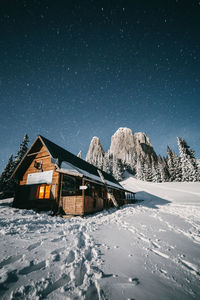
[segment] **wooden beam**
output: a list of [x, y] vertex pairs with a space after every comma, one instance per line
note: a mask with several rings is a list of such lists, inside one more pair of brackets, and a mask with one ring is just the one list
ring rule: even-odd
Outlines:
[[99, 170], [97, 170], [99, 175], [101, 179], [104, 184], [107, 191], [107, 193], [109, 197], [112, 201], [114, 205], [114, 206], [118, 208], [119, 206], [112, 192], [110, 192], [105, 179], [101, 171]]
[[[85, 213], [85, 191], [83, 188], [82, 192], [83, 202], [83, 211], [84, 209], [83, 213]], [[82, 180], [82, 186], [84, 186], [85, 182], [83, 177]]]
[[[45, 151], [38, 152], [27, 154], [27, 156], [32, 156], [36, 155], [40, 153], [49, 152], [47, 150], [43, 150]], [[48, 156], [49, 156], [49, 155], [48, 154]]]
[[58, 173], [70, 175], [79, 177], [83, 177], [83, 174], [70, 171], [63, 169], [56, 169], [55, 172], [59, 172]]
[[58, 198], [59, 196], [58, 203], [58, 207], [63, 207], [62, 198], [62, 190], [63, 178], [63, 174], [61, 173], [59, 177], [59, 183]]

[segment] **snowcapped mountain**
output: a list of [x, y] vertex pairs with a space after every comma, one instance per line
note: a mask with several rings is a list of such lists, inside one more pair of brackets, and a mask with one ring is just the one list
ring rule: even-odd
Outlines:
[[99, 138], [95, 137], [91, 141], [86, 160], [101, 169], [113, 175], [117, 180], [121, 180], [123, 177], [124, 171], [127, 170], [134, 175], [137, 179], [145, 181], [161, 182], [170, 181], [200, 181], [200, 165], [199, 160], [196, 159], [194, 155], [195, 152], [191, 149], [183, 138], [178, 138], [178, 145], [180, 156], [178, 156], [167, 146], [167, 157], [157, 156], [148, 136], [142, 132], [133, 133], [131, 129], [120, 127], [111, 138], [111, 144], [109, 150], [105, 152], [100, 142]]
[[92, 138], [88, 151], [86, 158], [86, 161], [90, 162], [92, 164], [100, 167], [101, 162], [102, 163], [105, 153], [105, 152], [102, 146], [99, 138], [95, 136], [95, 137]]
[[138, 159], [142, 159], [144, 163], [146, 163], [149, 168], [153, 161], [157, 161], [157, 156], [155, 152], [148, 136], [144, 133], [140, 132], [133, 134], [132, 129], [120, 127], [114, 134], [111, 138], [111, 144], [108, 152], [105, 152], [102, 146], [98, 137], [93, 137], [93, 138], [90, 144], [86, 159], [89, 162], [100, 168], [104, 169], [105, 171], [113, 173], [116, 178], [121, 179], [122, 169], [127, 167], [134, 172]]
[[114, 134], [111, 138], [111, 143], [110, 148], [108, 152], [109, 154], [114, 156], [120, 159], [125, 162], [130, 161], [133, 154], [135, 150], [134, 144], [134, 140], [132, 132], [132, 130], [128, 128], [119, 128]]
[[151, 161], [150, 157], [152, 156], [156, 159], [157, 157], [149, 138], [145, 133], [140, 132], [136, 133], [133, 136], [132, 130], [128, 128], [119, 128], [112, 137], [111, 140], [111, 145], [109, 150], [109, 154], [111, 154], [116, 157], [120, 159], [125, 163], [126, 163], [130, 164], [134, 158], [141, 156], [146, 160], [147, 160]]

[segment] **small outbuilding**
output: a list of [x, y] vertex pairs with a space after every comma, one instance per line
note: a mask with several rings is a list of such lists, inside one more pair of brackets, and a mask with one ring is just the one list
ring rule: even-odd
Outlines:
[[12, 176], [16, 178], [17, 182], [17, 189], [13, 203], [13, 207], [40, 210], [51, 210], [57, 213], [61, 213], [64, 215], [82, 215], [102, 210], [114, 206], [118, 207], [126, 203], [126, 193], [131, 193], [123, 188], [111, 175], [106, 173], [57, 145], [44, 137], [39, 135], [27, 152], [20, 163], [15, 170]]

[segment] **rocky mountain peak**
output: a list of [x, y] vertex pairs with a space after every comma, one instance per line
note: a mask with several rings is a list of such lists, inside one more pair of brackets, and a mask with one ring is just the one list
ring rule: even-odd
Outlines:
[[126, 160], [127, 155], [128, 155], [133, 151], [134, 147], [134, 142], [132, 130], [128, 128], [125, 128], [121, 127], [115, 132], [111, 139], [111, 143], [109, 151], [109, 155], [110, 154], [119, 158], [123, 160]]
[[98, 137], [93, 137], [91, 142], [89, 148], [86, 158], [87, 161], [101, 169], [116, 175], [116, 179], [117, 177], [115, 170], [116, 164], [122, 164], [123, 168], [128, 169], [135, 173], [137, 162], [140, 161], [148, 167], [151, 167], [152, 163], [157, 161], [157, 156], [154, 150], [149, 138], [146, 134], [142, 132], [138, 132], [133, 135], [133, 133], [131, 129], [124, 127], [120, 127], [114, 134], [111, 139], [111, 144], [108, 152], [105, 152], [102, 146]]
[[148, 145], [152, 147], [152, 145], [149, 138], [146, 134], [147, 133], [142, 132], [138, 132], [134, 134], [134, 139], [136, 143], [140, 143], [141, 144], [143, 143]]
[[156, 159], [157, 156], [154, 150], [149, 138], [146, 134], [147, 133], [142, 132], [138, 132], [136, 133], [135, 133], [133, 138], [134, 138], [135, 151], [137, 155], [137, 156], [141, 156], [151, 161], [150, 157], [152, 157], [152, 156]]
[[94, 136], [91, 141], [86, 158], [86, 161], [90, 162], [92, 164], [96, 165], [96, 164], [98, 160], [102, 160], [105, 154], [105, 152], [102, 146], [99, 138], [95, 136]]

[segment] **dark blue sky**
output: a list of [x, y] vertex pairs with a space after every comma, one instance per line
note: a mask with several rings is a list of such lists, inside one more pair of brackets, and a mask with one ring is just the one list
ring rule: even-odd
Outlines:
[[0, 5], [0, 172], [11, 154], [15, 154], [25, 133], [29, 135], [32, 143], [38, 134], [42, 134], [75, 154], [81, 149], [85, 155], [91, 139], [94, 135], [99, 136], [105, 149], [109, 147], [111, 135], [120, 127], [130, 127], [134, 132], [141, 131], [146, 132], [158, 154], [165, 155], [167, 143], [176, 151], [176, 136], [182, 136], [196, 152], [196, 156], [200, 158], [200, 33], [200, 1], [176, 1], [174, 0], [158, 1], [145, 0], [125, 1], [43, 0], [18, 1], [3, 0]]

